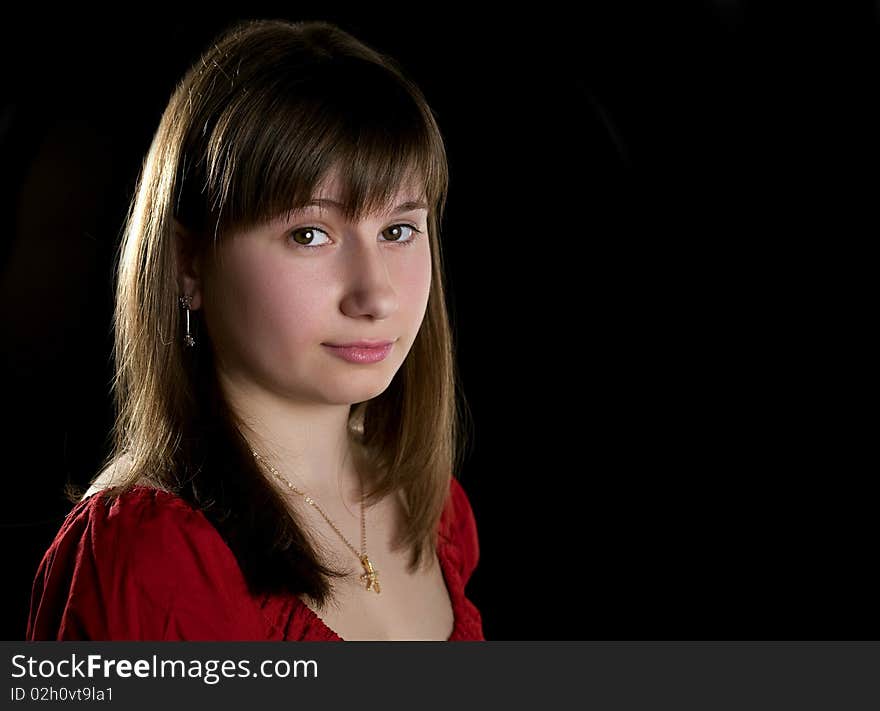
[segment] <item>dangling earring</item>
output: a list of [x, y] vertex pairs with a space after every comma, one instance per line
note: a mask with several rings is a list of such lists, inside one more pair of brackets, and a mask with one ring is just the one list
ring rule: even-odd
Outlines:
[[179, 301], [181, 306], [186, 309], [186, 333], [184, 337], [184, 346], [191, 347], [195, 346], [195, 341], [190, 332], [190, 308], [189, 308], [192, 298], [193, 297], [189, 295], [179, 297]]

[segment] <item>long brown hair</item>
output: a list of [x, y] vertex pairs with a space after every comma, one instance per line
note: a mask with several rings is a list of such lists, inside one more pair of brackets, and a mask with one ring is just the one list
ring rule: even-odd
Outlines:
[[[117, 255], [113, 392], [116, 411], [111, 450], [92, 483], [113, 469], [112, 483], [99, 494], [109, 500], [144, 482], [182, 497], [205, 514], [233, 550], [253, 592], [305, 593], [322, 607], [333, 587], [328, 578], [345, 574], [322, 565], [303, 526], [255, 461], [240, 424], [218, 385], [213, 346], [197, 318], [192, 322], [198, 347], [184, 348], [174, 218], [194, 237], [187, 247], [197, 256], [218, 245], [229, 232], [255, 226], [309, 200], [326, 175], [340, 166], [345, 218], [357, 219], [387, 205], [401, 186], [417, 181], [428, 200], [432, 279], [426, 314], [408, 356], [385, 392], [350, 409], [351, 432], [373, 475], [365, 504], [402, 492], [407, 516], [395, 545], [411, 550], [410, 571], [433, 560], [439, 521], [451, 482], [463, 460], [468, 410], [456, 376], [452, 333], [445, 298], [439, 231], [448, 189], [448, 167], [441, 132], [422, 93], [395, 62], [331, 23], [319, 21], [249, 20], [230, 27], [206, 49], [174, 89], [142, 167]], [[86, 490], [68, 485], [69, 500], [79, 502]]]

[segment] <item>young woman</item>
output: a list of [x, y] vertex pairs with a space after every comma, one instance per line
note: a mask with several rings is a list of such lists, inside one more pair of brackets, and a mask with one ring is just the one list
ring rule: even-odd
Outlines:
[[442, 137], [425, 98], [394, 62], [330, 23], [259, 20], [237, 24], [217, 39], [187, 72], [170, 99], [143, 166], [118, 254], [114, 393], [117, 411], [112, 450], [88, 490], [68, 490], [73, 506], [36, 572], [27, 629], [27, 639], [164, 640], [483, 640], [481, 615], [463, 591], [480, 557], [474, 513], [455, 473], [462, 458], [463, 409], [459, 408], [451, 331], [444, 296], [439, 232], [449, 174]]

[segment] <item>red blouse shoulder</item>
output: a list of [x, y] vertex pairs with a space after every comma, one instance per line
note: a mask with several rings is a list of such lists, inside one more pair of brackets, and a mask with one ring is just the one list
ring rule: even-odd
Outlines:
[[467, 494], [458, 479], [453, 476], [450, 486], [450, 496], [443, 514], [440, 525], [440, 537], [454, 550], [453, 555], [457, 558], [456, 562], [458, 571], [463, 583], [467, 583], [478, 564], [480, 554], [479, 539], [475, 516]]
[[141, 485], [111, 500], [99, 492], [74, 505], [40, 563], [33, 584], [26, 639], [136, 640], [251, 639], [263, 625], [237, 603], [247, 587], [233, 554], [212, 525], [178, 496]]

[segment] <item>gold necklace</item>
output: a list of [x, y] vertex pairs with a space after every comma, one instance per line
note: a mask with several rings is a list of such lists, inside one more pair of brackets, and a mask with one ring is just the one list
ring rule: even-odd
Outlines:
[[297, 494], [304, 497], [305, 501], [315, 507], [327, 522], [360, 561], [364, 569], [364, 573], [359, 578], [365, 585], [367, 590], [374, 589], [376, 593], [380, 593], [380, 588], [378, 578], [379, 571], [375, 570], [367, 555], [366, 548], [366, 539], [365, 518], [363, 502], [363, 480], [360, 478], [361, 488], [361, 514], [362, 550], [361, 554], [353, 547], [313, 499], [295, 487], [284, 477], [267, 461], [252, 448], [253, 456], [267, 466], [274, 476], [284, 483], [289, 488]]

